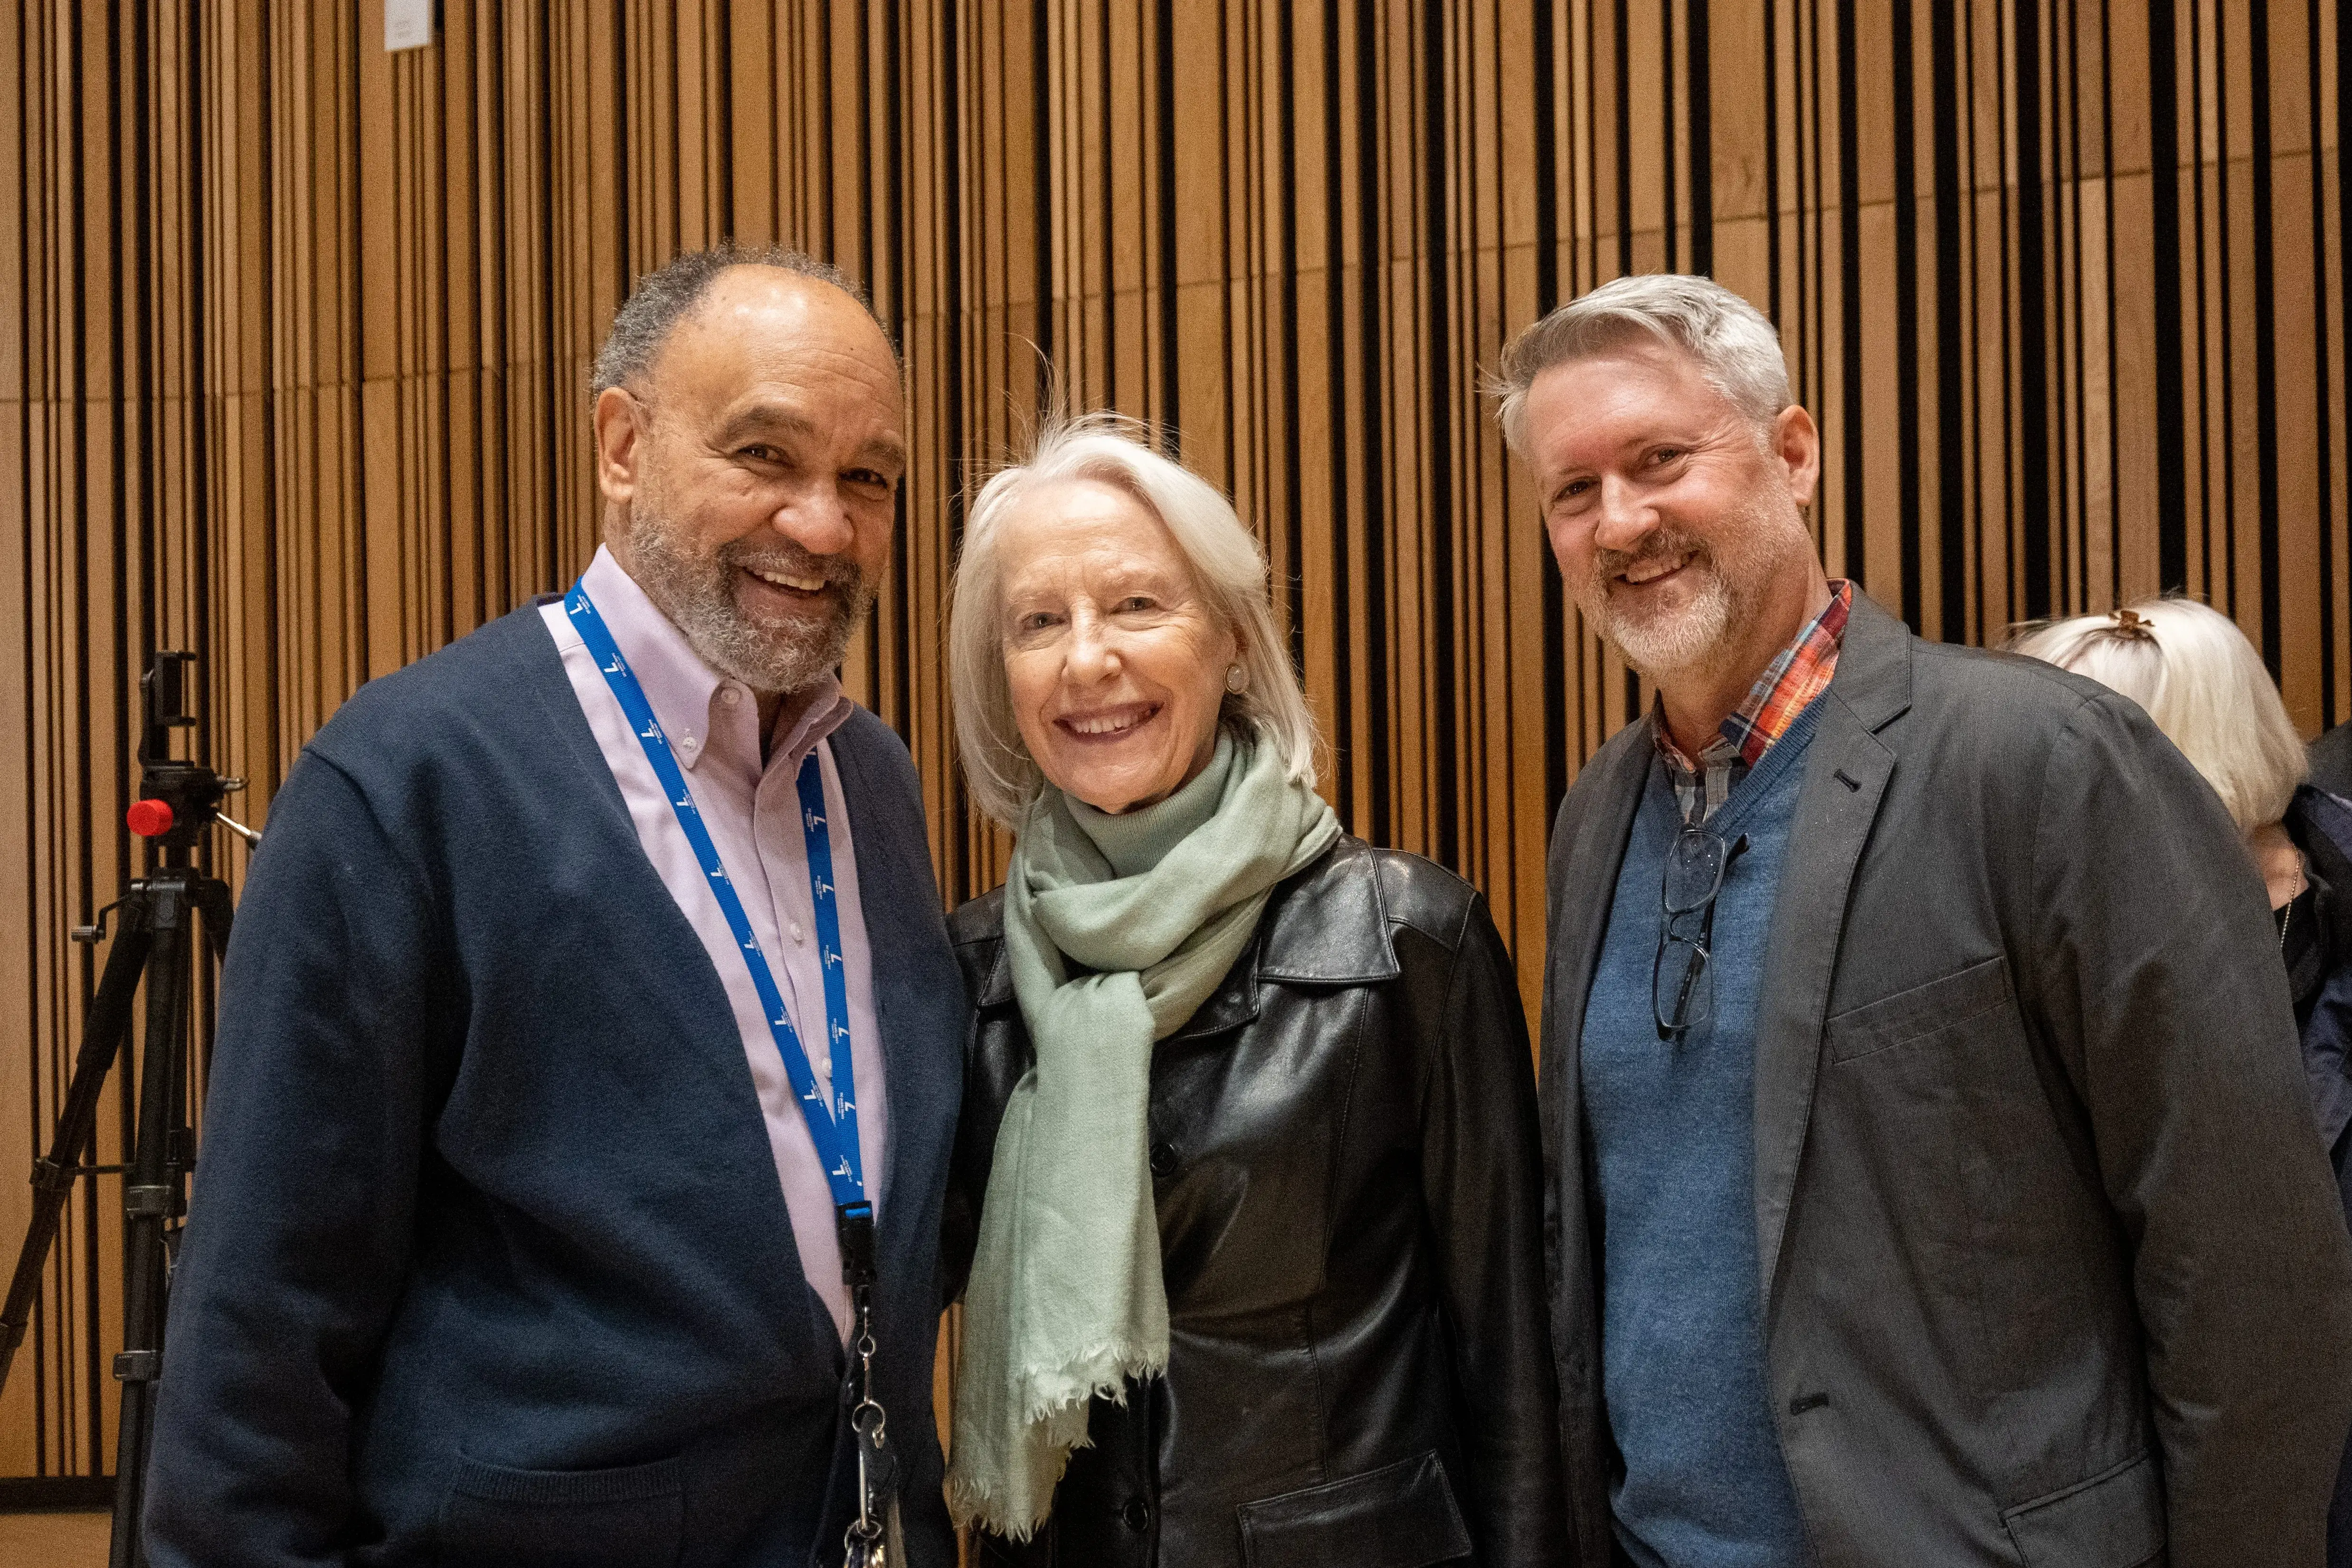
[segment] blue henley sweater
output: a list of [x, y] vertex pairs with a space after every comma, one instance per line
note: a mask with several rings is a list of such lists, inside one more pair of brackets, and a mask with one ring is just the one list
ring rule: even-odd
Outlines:
[[1680, 819], [1663, 763], [1654, 765], [1632, 829], [1582, 1025], [1582, 1090], [1602, 1216], [1602, 1374], [1610, 1426], [1625, 1466], [1612, 1500], [1622, 1545], [1643, 1568], [1782, 1568], [1808, 1562], [1804, 1533], [1769, 1407], [1760, 1329], [1753, 1175], [1754, 1035], [1768, 937], [1817, 708], [1803, 714], [1740, 781], [1707, 826], [1745, 848], [1732, 859], [1713, 911], [1713, 1017], [1677, 1044], [1659, 1039], [1652, 1005], [1664, 863]]

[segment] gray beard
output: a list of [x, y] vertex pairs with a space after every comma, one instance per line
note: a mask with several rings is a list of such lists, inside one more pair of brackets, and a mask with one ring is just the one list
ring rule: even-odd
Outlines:
[[[683, 550], [668, 520], [644, 508], [640, 500], [632, 503], [629, 526], [635, 580], [711, 668], [761, 693], [795, 694], [835, 670], [875, 598], [875, 586], [846, 556], [821, 556], [782, 539], [731, 542], [709, 557], [697, 556]], [[835, 616], [813, 632], [803, 627], [765, 624], [743, 614], [731, 591], [730, 577], [738, 567], [753, 567], [824, 580], [839, 590]]]
[[[1682, 535], [1654, 538], [1646, 550], [1633, 553], [1606, 552], [1595, 558], [1592, 574], [1575, 596], [1588, 622], [1637, 671], [1654, 682], [1708, 673], [1732, 651], [1760, 595], [1758, 591], [1795, 552], [1812, 548], [1801, 521], [1784, 536], [1775, 519], [1758, 518], [1759, 526], [1734, 532], [1735, 549], [1722, 556]], [[1610, 599], [1608, 581], [1637, 560], [1694, 551], [1692, 568], [1704, 575], [1694, 602], [1675, 615], [1638, 619], [1620, 614]]]

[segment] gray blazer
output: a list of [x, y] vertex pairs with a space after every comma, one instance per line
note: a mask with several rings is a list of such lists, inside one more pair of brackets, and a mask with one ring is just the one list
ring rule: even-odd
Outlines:
[[[1755, 1203], [1768, 1383], [1782, 1447], [1817, 1559], [1827, 1568], [1984, 1564], [2237, 1567], [2320, 1563], [2323, 1519], [2352, 1409], [2352, 1256], [2303, 1086], [2291, 1005], [2257, 879], [2217, 797], [2133, 703], [2091, 682], [2024, 659], [1923, 642], [1859, 592], [1809, 756], [1772, 931], [1756, 1045]], [[1560, 809], [1552, 841], [1541, 1085], [1555, 1342], [1580, 1563], [1610, 1563], [1609, 1489], [1616, 1463], [1599, 1379], [1597, 1231], [1580, 1099], [1580, 1028], [1620, 863], [1654, 750], [1647, 721], [1619, 732], [1585, 768]]]

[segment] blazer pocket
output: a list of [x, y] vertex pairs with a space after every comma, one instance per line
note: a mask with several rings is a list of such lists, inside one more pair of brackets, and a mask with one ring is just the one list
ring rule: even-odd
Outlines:
[[2005, 1512], [2001, 1517], [2025, 1568], [2133, 1568], [2159, 1560], [2167, 1545], [2161, 1488], [2154, 1462], [2145, 1454], [2090, 1479]]
[[1832, 1016], [1823, 1026], [1829, 1061], [1834, 1066], [1953, 1028], [2011, 1003], [2011, 991], [2005, 956], [1996, 954], [1948, 974]]
[[1237, 1509], [1247, 1568], [1321, 1568], [1344, 1563], [1354, 1568], [1420, 1568], [1468, 1555], [1471, 1542], [1438, 1455], [1433, 1451], [1345, 1479], [1239, 1505]]
[[683, 1468], [677, 1458], [635, 1466], [586, 1470], [539, 1471], [497, 1466], [461, 1455], [438, 1522], [438, 1561], [446, 1568], [598, 1568], [676, 1563], [680, 1554], [684, 1523]]

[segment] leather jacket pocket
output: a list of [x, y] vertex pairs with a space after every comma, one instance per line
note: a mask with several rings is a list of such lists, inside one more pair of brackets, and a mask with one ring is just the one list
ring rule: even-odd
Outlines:
[[2162, 1560], [2166, 1545], [2165, 1517], [2159, 1480], [2154, 1461], [2143, 1455], [2087, 1480], [2006, 1511], [2001, 1518], [2026, 1568], [2131, 1568]]
[[1468, 1555], [1472, 1545], [1439, 1457], [1434, 1450], [1355, 1477], [1239, 1505], [1237, 1510], [1246, 1563], [1252, 1568], [1323, 1568], [1326, 1564], [1349, 1563], [1353, 1568], [1422, 1568]]
[[444, 1568], [590, 1568], [674, 1564], [680, 1555], [684, 1521], [683, 1469], [676, 1458], [629, 1467], [585, 1470], [547, 1471], [515, 1469], [461, 1456], [441, 1512], [437, 1532], [438, 1560]]

